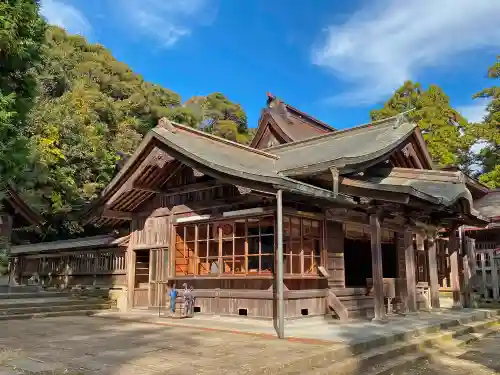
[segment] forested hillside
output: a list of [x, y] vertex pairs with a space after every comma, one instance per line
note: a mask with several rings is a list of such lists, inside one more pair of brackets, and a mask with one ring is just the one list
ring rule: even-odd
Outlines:
[[68, 34], [61, 28], [49, 27], [46, 33], [43, 60], [36, 70], [35, 78], [38, 84], [39, 95], [27, 117], [26, 133], [29, 139], [30, 159], [28, 171], [18, 175], [16, 181], [31, 204], [49, 218], [54, 230], [71, 233], [81, 230], [77, 220], [69, 220], [67, 215], [77, 211], [99, 194], [116, 172], [116, 165], [120, 158], [133, 152], [145, 133], [154, 126], [162, 116], [189, 126], [202, 128], [206, 131], [246, 144], [251, 138], [248, 128], [246, 114], [240, 106], [230, 101], [221, 92], [191, 99], [183, 105], [181, 97], [173, 91], [146, 81], [123, 63], [116, 60], [109, 51], [100, 45], [90, 44], [82, 37]]

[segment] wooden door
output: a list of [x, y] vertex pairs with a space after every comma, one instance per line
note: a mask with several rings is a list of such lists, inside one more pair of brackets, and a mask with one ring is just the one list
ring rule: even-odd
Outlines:
[[149, 305], [154, 307], [165, 306], [167, 302], [166, 294], [169, 271], [169, 255], [168, 248], [150, 249], [149, 288], [149, 293], [148, 295]]

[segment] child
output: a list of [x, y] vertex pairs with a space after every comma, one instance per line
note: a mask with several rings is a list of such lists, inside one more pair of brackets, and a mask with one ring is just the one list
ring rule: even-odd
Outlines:
[[172, 288], [169, 293], [170, 301], [170, 310], [173, 315], [175, 312], [175, 305], [176, 299], [178, 292], [177, 292], [175, 284], [173, 284]]

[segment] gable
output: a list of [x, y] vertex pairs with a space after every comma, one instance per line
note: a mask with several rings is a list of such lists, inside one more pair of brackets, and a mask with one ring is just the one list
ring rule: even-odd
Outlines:
[[268, 121], [265, 126], [264, 131], [262, 132], [262, 136], [258, 141], [254, 147], [258, 149], [264, 149], [275, 146], [287, 143], [288, 141], [273, 128]]
[[[332, 131], [324, 126], [320, 126], [309, 119], [288, 110], [286, 116], [273, 109], [268, 108], [264, 110], [259, 122], [257, 131], [249, 147], [259, 149], [263, 149], [282, 144], [304, 140], [328, 133]], [[277, 141], [270, 146], [270, 141]]]

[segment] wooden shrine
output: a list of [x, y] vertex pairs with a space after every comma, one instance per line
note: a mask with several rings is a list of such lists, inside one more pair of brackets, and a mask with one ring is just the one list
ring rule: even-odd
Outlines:
[[[461, 171], [435, 171], [419, 128], [400, 116], [349, 129], [338, 131], [270, 95], [267, 107], [263, 110], [256, 136], [250, 148], [164, 119], [147, 134], [138, 148], [92, 206], [84, 214], [85, 222], [117, 228], [128, 223], [131, 232], [124, 248], [126, 286], [110, 280], [110, 287], [123, 287], [128, 308], [165, 306], [167, 289], [175, 284], [179, 288], [185, 283], [194, 287], [196, 299], [195, 313], [271, 318], [287, 319], [332, 314], [341, 319], [362, 316], [383, 320], [386, 314], [385, 283], [394, 283], [394, 308], [403, 311], [414, 311], [423, 306], [439, 307], [440, 278], [438, 260], [444, 246], [451, 266], [451, 285], [457, 305], [466, 303], [461, 291], [459, 259], [463, 252], [455, 234], [461, 225], [485, 226], [489, 221], [474, 209], [472, 196]], [[71, 249], [38, 251], [29, 248], [16, 249], [17, 257], [30, 259], [32, 270], [41, 267], [46, 257], [68, 257]], [[92, 259], [99, 259], [94, 247], [77, 254], [94, 254]], [[421, 289], [429, 296], [427, 305], [422, 299]], [[88, 266], [90, 274], [95, 275], [95, 264]]]

